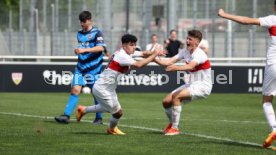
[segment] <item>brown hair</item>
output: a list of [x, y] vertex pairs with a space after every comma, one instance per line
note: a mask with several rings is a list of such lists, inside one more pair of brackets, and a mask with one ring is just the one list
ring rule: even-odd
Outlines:
[[188, 35], [195, 38], [199, 40], [199, 43], [202, 39], [202, 33], [198, 30], [190, 30], [189, 32], [188, 30]]

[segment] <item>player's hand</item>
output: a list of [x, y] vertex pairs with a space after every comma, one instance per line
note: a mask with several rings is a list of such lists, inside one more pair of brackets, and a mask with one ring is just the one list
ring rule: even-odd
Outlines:
[[218, 12], [218, 16], [224, 17], [225, 12], [224, 11], [223, 9], [219, 9]]
[[167, 38], [165, 41], [165, 44], [169, 44], [170, 42]]
[[167, 66], [165, 70], [168, 71], [174, 71], [178, 70], [179, 66], [173, 65], [169, 65], [171, 66]]
[[76, 55], [81, 54], [85, 52], [85, 49], [79, 48], [75, 49], [74, 51]]

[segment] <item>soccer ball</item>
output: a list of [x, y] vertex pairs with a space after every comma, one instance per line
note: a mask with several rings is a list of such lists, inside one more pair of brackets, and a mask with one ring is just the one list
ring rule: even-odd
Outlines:
[[83, 87], [82, 89], [82, 93], [85, 94], [90, 94], [91, 93], [91, 89], [88, 87]]

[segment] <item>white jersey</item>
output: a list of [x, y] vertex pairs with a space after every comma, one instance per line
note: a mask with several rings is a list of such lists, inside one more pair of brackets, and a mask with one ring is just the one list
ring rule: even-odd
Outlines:
[[197, 62], [199, 64], [194, 69], [189, 71], [190, 72], [190, 76], [188, 81], [191, 85], [191, 83], [202, 82], [206, 85], [212, 87], [211, 72], [211, 67], [210, 62], [206, 54], [202, 49], [198, 48], [196, 48], [196, 50], [192, 53], [186, 49], [182, 49], [178, 51], [180, 52], [174, 57], [177, 57], [179, 59], [183, 59], [186, 64], [188, 64], [193, 61]]
[[268, 27], [269, 32], [270, 36], [270, 42], [267, 52], [267, 65], [276, 64], [276, 17], [275, 15], [272, 15], [268, 16], [259, 18], [260, 22], [260, 25], [263, 27]]
[[[98, 80], [95, 82], [94, 87], [96, 88], [105, 89], [111, 91], [115, 91], [115, 90], [120, 79], [119, 75], [128, 71], [129, 70], [131, 65], [136, 62], [132, 57], [132, 55], [128, 55], [123, 49], [119, 49], [121, 50], [117, 51], [113, 54], [113, 58], [112, 58], [107, 66], [107, 67], [101, 74]], [[135, 52], [136, 53], [132, 54], [136, 56], [141, 55], [141, 53]]]

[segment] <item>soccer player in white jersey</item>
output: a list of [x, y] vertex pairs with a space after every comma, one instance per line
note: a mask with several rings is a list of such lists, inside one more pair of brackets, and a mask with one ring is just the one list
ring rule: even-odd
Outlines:
[[[117, 127], [118, 122], [123, 113], [116, 92], [117, 83], [119, 79], [120, 75], [130, 70], [130, 67], [133, 66], [137, 68], [141, 68], [150, 62], [154, 60], [154, 59], [159, 53], [158, 51], [141, 53], [141, 56], [146, 56], [148, 57], [139, 61], [135, 61], [132, 57], [135, 51], [137, 39], [134, 35], [129, 34], [125, 34], [121, 39], [122, 43], [122, 47], [119, 51], [115, 52], [107, 67], [100, 76], [94, 85], [93, 89], [93, 93], [95, 97], [100, 104], [92, 106], [85, 107], [85, 106], [78, 106], [77, 120], [80, 121], [83, 115], [87, 114], [85, 113], [107, 112], [111, 113], [110, 122], [107, 132], [108, 134], [123, 135], [125, 134]], [[136, 57], [138, 55], [135, 53]]]
[[[242, 16], [233, 15], [225, 12], [224, 12], [223, 8], [218, 10], [218, 15], [221, 17], [234, 21], [241, 24], [248, 25], [256, 25], [264, 27], [267, 27], [270, 35], [271, 42], [267, 51], [265, 73], [264, 72], [263, 93], [262, 91], [263, 97], [263, 110], [269, 125], [270, 126], [272, 131], [265, 140], [262, 147], [266, 148], [270, 146], [276, 138], [276, 128], [275, 113], [272, 104], [273, 96], [275, 96], [276, 94], [276, 16], [274, 15], [270, 15], [265, 17], [257, 18], [253, 18]], [[276, 12], [276, 0], [274, 2], [274, 12]]]
[[[211, 68], [210, 63], [206, 54], [202, 49], [198, 46], [202, 38], [202, 33], [197, 30], [190, 30], [187, 37], [186, 42], [186, 49], [179, 50], [178, 54], [173, 57], [166, 60], [155, 59], [155, 62], [161, 65], [167, 66], [165, 71], [189, 71], [190, 73], [188, 82], [176, 89], [166, 96], [163, 100], [163, 106], [166, 114], [169, 120], [169, 124], [164, 130], [164, 135], [177, 135], [181, 132], [178, 128], [181, 113], [182, 109], [181, 102], [187, 102], [199, 98], [205, 98], [211, 93], [212, 87], [211, 72]], [[184, 60], [184, 65], [175, 65], [173, 64], [180, 60]]]

